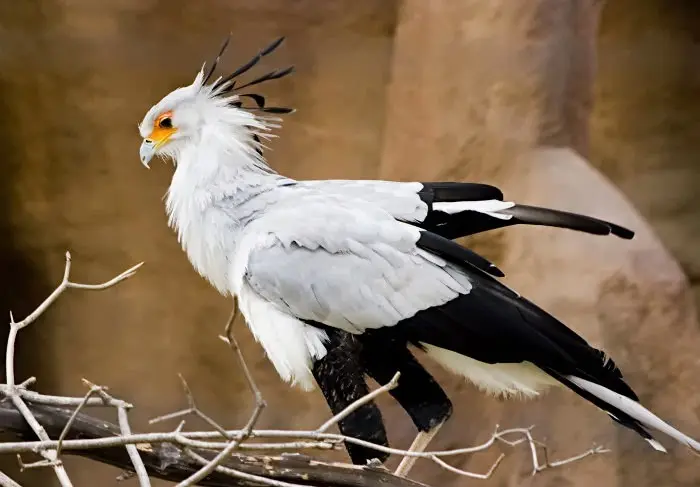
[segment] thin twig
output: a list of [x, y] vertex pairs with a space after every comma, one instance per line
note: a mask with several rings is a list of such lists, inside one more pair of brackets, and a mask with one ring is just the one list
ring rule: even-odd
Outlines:
[[266, 404], [259, 388], [243, 356], [242, 352], [233, 332], [233, 325], [238, 313], [238, 308], [236, 299], [234, 296], [232, 310], [225, 327], [224, 335], [219, 337], [236, 353], [239, 362], [255, 400], [256, 406], [262, 409], [266, 408]]
[[232, 311], [225, 327], [225, 336], [220, 337], [236, 354], [255, 399], [255, 406], [249, 419], [243, 429], [239, 438], [230, 440], [229, 444], [214, 457], [210, 460], [205, 462], [202, 468], [187, 479], [177, 485], [177, 487], [189, 487], [195, 485], [219, 467], [221, 463], [237, 449], [241, 443], [250, 437], [254, 427], [263, 411], [266, 406], [266, 403], [249, 369], [234, 335], [232, 326], [237, 314], [237, 304], [234, 298]]
[[81, 402], [76, 408], [63, 429], [58, 439], [58, 443], [56, 449], [56, 455], [60, 456], [62, 444], [66, 436], [73, 424], [78, 415], [85, 406], [88, 401], [98, 390], [97, 386], [92, 386], [86, 394]]
[[331, 427], [339, 422], [364, 405], [370, 402], [378, 396], [397, 387], [400, 376], [400, 372], [396, 372], [392, 379], [386, 384], [372, 391], [349, 405], [342, 411], [337, 414], [321, 425], [316, 431], [320, 433], [327, 431]]
[[29, 315], [21, 321], [16, 323], [20, 330], [33, 322], [46, 311], [51, 304], [68, 288], [88, 290], [104, 290], [109, 288], [134, 275], [139, 268], [145, 263], [143, 262], [139, 263], [123, 272], [117, 276], [107, 281], [97, 284], [86, 284], [73, 282], [69, 281], [71, 265], [71, 256], [70, 252], [66, 252], [66, 261], [63, 278], [61, 282], [49, 296]]
[[[31, 428], [40, 440], [46, 441], [50, 439], [44, 428], [36, 419], [27, 405], [19, 395], [13, 393], [10, 397], [15, 407], [25, 419]], [[46, 466], [52, 467], [59, 482], [62, 487], [72, 487], [72, 484], [62, 463], [58, 458], [55, 450], [43, 450], [39, 452], [43, 458], [47, 461]]]
[[[140, 456], [136, 445], [128, 443], [125, 447], [133, 466], [141, 487], [150, 487], [151, 485], [149, 476], [144, 464]], [[117, 407], [118, 423], [122, 436], [131, 435], [131, 430], [128, 418], [128, 409], [121, 405]], [[111, 395], [107, 393], [105, 387], [98, 386], [83, 378], [83, 382], [87, 385], [99, 395], [103, 401], [107, 402], [113, 399]]]
[[[24, 399], [32, 403], [63, 407], [79, 406], [86, 399], [83, 397], [72, 397], [49, 395], [41, 394], [37, 392], [22, 388], [22, 384], [16, 386], [18, 395]], [[84, 407], [118, 407], [122, 406], [128, 409], [133, 407], [131, 404], [114, 398], [107, 402], [100, 398], [91, 398], [85, 403]], [[11, 388], [6, 384], [0, 384], [0, 394], [7, 396], [11, 395]]]
[[17, 457], [18, 464], [21, 472], [25, 470], [37, 469], [39, 468], [52, 467], [58, 463], [55, 461], [50, 461], [45, 459], [33, 462], [26, 463], [22, 460], [21, 455], [18, 454]]
[[226, 430], [214, 420], [197, 407], [195, 399], [187, 382], [182, 374], [178, 374], [182, 384], [188, 403], [188, 408], [182, 410], [157, 417], [149, 420], [149, 424], [153, 424], [183, 417], [190, 415], [195, 415], [204, 421], [220, 433], [224, 437], [228, 438]]
[[443, 468], [454, 473], [467, 477], [485, 480], [490, 478], [505, 457], [505, 454], [501, 454], [497, 459], [492, 465], [486, 473], [482, 474], [472, 472], [457, 468], [440, 459], [440, 458], [434, 455], [431, 457], [431, 460]]
[[[140, 456], [136, 445], [132, 444], [125, 447], [132, 462], [141, 487], [150, 487], [151, 484], [149, 476], [144, 464]], [[128, 414], [127, 409], [123, 407], [118, 407], [118, 420], [122, 435], [131, 435], [131, 430], [128, 419]]]
[[[23, 399], [22, 395], [27, 392], [25, 388], [17, 388], [14, 367], [15, 349], [18, 332], [33, 322], [47, 310], [53, 303], [66, 289], [71, 288], [90, 290], [99, 290], [106, 289], [132, 276], [143, 263], [138, 264], [110, 280], [100, 284], [94, 285], [75, 283], [70, 281], [71, 257], [70, 252], [66, 252], [64, 272], [61, 282], [47, 298], [31, 313], [21, 321], [16, 322], [11, 311], [10, 314], [10, 329], [7, 342], [5, 359], [6, 373], [6, 386], [3, 393], [12, 400], [14, 406], [18, 409], [39, 439], [45, 441], [50, 439], [45, 430], [33, 416]], [[46, 465], [51, 465], [61, 485], [67, 487], [72, 485], [65, 469], [58, 457], [57, 450], [41, 450], [41, 454], [46, 461]]]

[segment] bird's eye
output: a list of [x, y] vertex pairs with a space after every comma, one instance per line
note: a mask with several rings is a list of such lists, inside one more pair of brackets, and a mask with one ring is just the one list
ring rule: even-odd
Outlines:
[[167, 129], [171, 128], [173, 127], [172, 123], [172, 119], [169, 117], [165, 117], [160, 120], [158, 124], [160, 128]]

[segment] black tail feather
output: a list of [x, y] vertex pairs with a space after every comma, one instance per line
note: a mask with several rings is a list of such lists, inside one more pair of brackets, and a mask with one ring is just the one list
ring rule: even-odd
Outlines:
[[596, 235], [614, 235], [620, 238], [628, 240], [634, 238], [634, 232], [619, 225], [584, 215], [544, 208], [524, 205], [516, 205], [510, 208], [498, 212], [512, 217], [508, 219], [500, 219], [474, 211], [467, 211], [451, 214], [434, 211], [424, 222], [425, 227], [446, 238], [453, 239], [468, 236], [487, 231], [520, 224], [555, 227], [578, 231]]
[[511, 215], [519, 223], [524, 223], [534, 225], [540, 225], [564, 228], [581, 231], [587, 233], [599, 235], [605, 235], [612, 234], [620, 238], [627, 239], [632, 239], [634, 236], [634, 232], [619, 225], [588, 216], [556, 210], [526, 205], [517, 205], [512, 208], [500, 211], [500, 213]]
[[479, 183], [447, 182], [422, 182], [423, 188], [419, 193], [420, 198], [429, 205], [439, 202], [475, 201], [484, 200], [503, 200], [503, 193], [499, 188], [490, 185]]

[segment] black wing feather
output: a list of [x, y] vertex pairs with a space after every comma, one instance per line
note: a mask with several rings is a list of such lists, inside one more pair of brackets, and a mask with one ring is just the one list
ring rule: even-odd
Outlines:
[[[584, 339], [554, 317], [496, 280], [468, 265], [461, 265], [472, 283], [472, 288], [468, 294], [462, 295], [443, 305], [424, 310], [392, 327], [383, 328], [378, 332], [403, 334], [406, 340], [414, 344], [426, 343], [453, 351], [486, 363], [516, 363], [528, 361], [547, 371], [552, 370], [563, 376], [574, 375], [602, 385], [634, 400], [638, 400], [636, 395], [624, 381], [620, 371], [612, 360], [603, 352], [590, 346]], [[455, 249], [435, 254], [451, 260], [451, 254]], [[447, 241], [455, 247], [461, 247], [456, 242]]]
[[454, 242], [432, 232], [423, 231], [417, 243], [418, 247], [443, 257], [450, 261], [457, 263], [466, 264], [493, 276], [500, 277], [506, 276], [500, 269], [488, 260], [475, 252], [465, 247], [459, 245], [455, 245]]

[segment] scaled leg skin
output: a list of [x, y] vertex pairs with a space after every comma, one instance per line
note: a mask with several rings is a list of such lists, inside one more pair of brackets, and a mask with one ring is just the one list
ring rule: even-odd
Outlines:
[[[360, 361], [360, 345], [354, 336], [348, 333], [326, 328], [329, 338], [326, 356], [314, 363], [313, 370], [314, 376], [333, 414], [339, 413], [352, 403], [370, 393]], [[338, 425], [343, 435], [360, 439], [383, 446], [389, 446], [381, 413], [373, 401], [362, 406], [340, 421]], [[376, 458], [381, 462], [385, 461], [389, 454], [346, 442], [345, 446], [353, 463], [359, 465], [366, 465], [368, 461]]]

